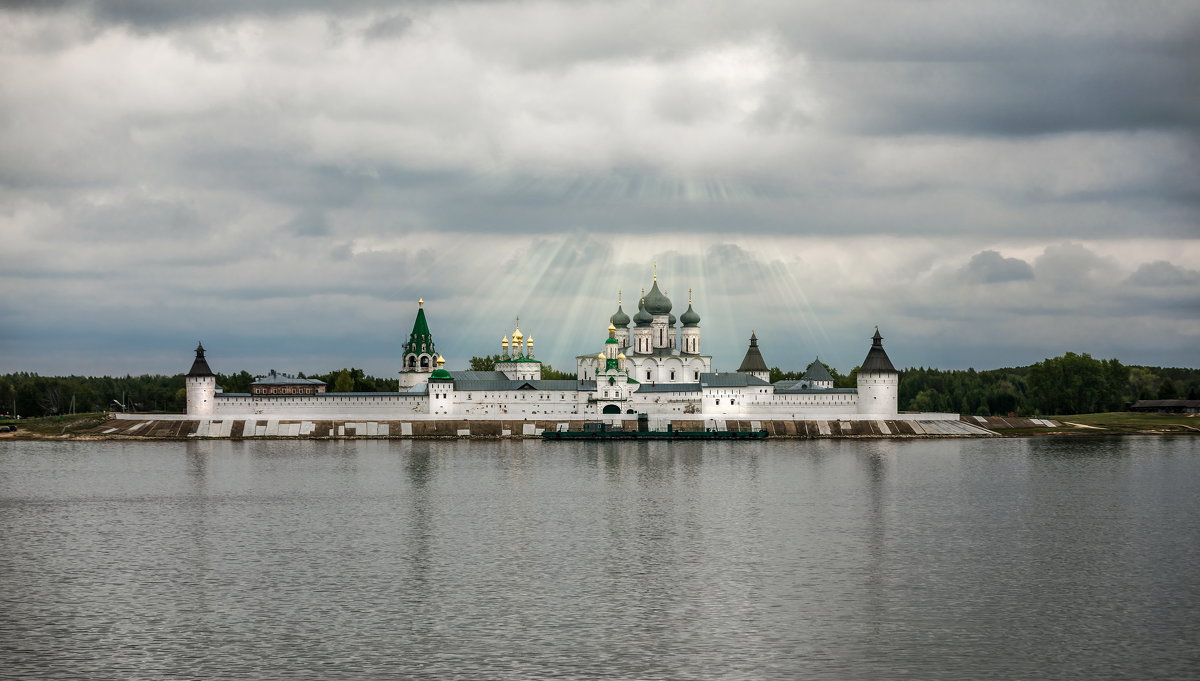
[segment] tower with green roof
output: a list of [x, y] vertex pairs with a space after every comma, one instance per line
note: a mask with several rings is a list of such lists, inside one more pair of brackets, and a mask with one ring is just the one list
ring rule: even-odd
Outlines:
[[399, 373], [399, 389], [403, 391], [427, 380], [436, 367], [437, 354], [423, 306], [424, 300], [419, 298], [417, 313], [412, 330], [403, 347], [402, 368]]

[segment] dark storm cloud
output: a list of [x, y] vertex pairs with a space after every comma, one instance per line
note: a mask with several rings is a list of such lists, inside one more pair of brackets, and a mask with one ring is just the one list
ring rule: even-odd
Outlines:
[[994, 250], [988, 250], [975, 254], [969, 262], [960, 272], [964, 279], [980, 283], [993, 283], [1033, 279], [1033, 271], [1031, 266], [1023, 260], [1016, 258], [1006, 258]]

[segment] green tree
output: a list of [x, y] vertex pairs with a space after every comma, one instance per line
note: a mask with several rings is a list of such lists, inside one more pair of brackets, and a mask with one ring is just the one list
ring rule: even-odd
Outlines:
[[1124, 386], [1128, 381], [1128, 375], [1116, 360], [1111, 360], [1112, 364], [1094, 359], [1088, 353], [1080, 354], [1068, 352], [1061, 357], [1049, 358], [1030, 367], [1028, 381], [1035, 408], [1040, 414], [1069, 414], [1094, 413], [1109, 407], [1114, 401], [1110, 393], [1113, 382]]
[[474, 356], [470, 358], [469, 362], [470, 370], [475, 371], [491, 371], [495, 370], [495, 363], [502, 360], [502, 356], [497, 354], [483, 357]]
[[331, 392], [339, 393], [354, 392], [354, 380], [349, 370], [343, 368], [336, 376], [333, 382]]

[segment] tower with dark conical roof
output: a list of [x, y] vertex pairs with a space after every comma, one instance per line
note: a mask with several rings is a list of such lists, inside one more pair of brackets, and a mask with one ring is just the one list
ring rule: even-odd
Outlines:
[[437, 351], [428, 324], [423, 306], [423, 299], [418, 299], [418, 310], [411, 332], [403, 347], [403, 355], [402, 368], [399, 373], [399, 389], [403, 391], [427, 380], [429, 375], [436, 369]]
[[859, 414], [897, 415], [898, 411], [898, 374], [882, 345], [882, 337], [877, 326], [872, 339], [872, 345], [857, 374], [858, 401], [857, 406]]
[[216, 377], [206, 360], [205, 353], [202, 343], [198, 343], [195, 353], [195, 358], [191, 368], [185, 378], [186, 410], [188, 415], [209, 416], [214, 413], [215, 405]]
[[737, 370], [740, 373], [748, 373], [765, 381], [769, 380], [770, 372], [758, 346], [758, 340], [755, 332], [752, 332], [748, 349], [741, 364]]

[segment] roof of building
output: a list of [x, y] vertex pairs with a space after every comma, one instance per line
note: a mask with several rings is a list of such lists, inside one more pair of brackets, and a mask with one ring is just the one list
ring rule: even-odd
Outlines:
[[533, 390], [560, 391], [595, 391], [596, 381], [564, 380], [515, 380], [502, 378], [500, 379], [456, 379], [455, 384], [456, 391], [509, 391], [525, 389]]
[[[419, 303], [419, 307], [410, 336], [404, 347], [405, 354], [436, 354], [435, 348], [423, 308], [423, 298]], [[420, 347], [423, 343], [427, 347], [423, 349]]]
[[205, 358], [205, 351], [201, 343], [198, 342], [195, 359], [191, 368], [187, 375], [189, 377], [203, 377], [216, 376], [211, 370]]
[[699, 315], [693, 309], [693, 308], [690, 302], [688, 308], [680, 317], [680, 320], [685, 327], [689, 327], [698, 326], [701, 319]]
[[620, 304], [619, 304], [617, 312], [610, 318], [610, 322], [617, 327], [627, 327], [631, 321], [630, 316], [624, 312]]
[[700, 383], [702, 387], [737, 387], [760, 386], [770, 386], [770, 383], [746, 373], [728, 372], [724, 373], [702, 373], [700, 376]]
[[658, 286], [656, 277], [650, 291], [645, 298], [645, 306], [647, 311], [653, 315], [661, 315], [670, 314], [672, 305], [668, 297], [662, 293]]
[[316, 379], [294, 377], [283, 374], [279, 374], [273, 370], [268, 375], [255, 378], [257, 379], [251, 385], [327, 385], [324, 381]]
[[[313, 398], [331, 400], [340, 399], [349, 396], [384, 397], [393, 397], [425, 394], [426, 383], [422, 383], [407, 392], [355, 392], [333, 393], [327, 392], [301, 396], [305, 399]], [[251, 397], [261, 399], [295, 399], [299, 396], [291, 395], [274, 395], [266, 396], [247, 393], [216, 393], [215, 397], [222, 398]]]
[[[774, 384], [774, 394], [857, 394], [857, 388], [819, 388], [811, 387], [807, 381], [797, 380], [792, 381], [781, 381]], [[802, 385], [809, 385], [809, 387], [799, 387]]]
[[647, 310], [644, 297], [639, 302], [639, 308], [637, 313], [633, 317], [633, 321], [638, 326], [647, 326], [651, 324], [653, 320], [652, 315]]
[[807, 368], [801, 380], [814, 381], [825, 381], [832, 382], [834, 379], [824, 364], [817, 358]]
[[1138, 400], [1130, 405], [1131, 408], [1164, 408], [1169, 407], [1200, 408], [1200, 400], [1176, 399], [1162, 399], [1160, 400]]
[[752, 331], [750, 342], [747, 352], [741, 364], [737, 370], [739, 372], [765, 372], [769, 370], [758, 347], [758, 341], [755, 333]]
[[642, 383], [636, 392], [643, 393], [689, 392], [700, 392], [702, 388], [700, 383], [662, 383], [658, 384]]
[[498, 370], [490, 371], [477, 371], [465, 370], [463, 371], [452, 371], [450, 372], [456, 381], [469, 380], [507, 380], [506, 376], [503, 372]]
[[872, 338], [872, 346], [858, 371], [862, 372], [891, 373], [898, 373], [894, 367], [882, 346], [882, 338], [877, 326], [875, 332]]

